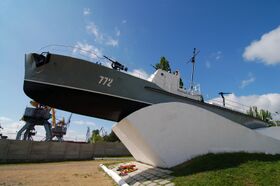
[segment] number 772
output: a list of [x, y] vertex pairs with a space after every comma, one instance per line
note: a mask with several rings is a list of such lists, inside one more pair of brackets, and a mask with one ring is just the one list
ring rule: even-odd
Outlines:
[[111, 87], [112, 82], [113, 84], [113, 80], [114, 79], [110, 78], [104, 76], [100, 76], [100, 80], [99, 80], [98, 84], [101, 85], [109, 87]]

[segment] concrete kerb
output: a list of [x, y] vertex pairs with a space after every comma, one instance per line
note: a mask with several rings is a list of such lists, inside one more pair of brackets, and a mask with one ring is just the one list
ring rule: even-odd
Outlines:
[[105, 165], [101, 164], [100, 163], [100, 167], [104, 170], [103, 171], [109, 175], [118, 185], [123, 186], [129, 186], [118, 174], [111, 170], [106, 167]]

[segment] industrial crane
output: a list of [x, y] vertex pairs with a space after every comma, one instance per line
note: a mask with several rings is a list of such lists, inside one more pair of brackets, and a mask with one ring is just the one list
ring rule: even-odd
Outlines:
[[1, 125], [1, 122], [0, 124], [0, 139], [7, 139], [8, 137], [9, 136], [4, 136], [1, 131], [3, 128]]
[[[33, 136], [37, 135], [36, 134], [35, 126], [38, 125], [43, 125], [46, 131], [46, 136], [45, 141], [49, 141], [53, 139], [53, 137], [57, 137], [58, 141], [62, 141], [63, 140], [63, 136], [65, 135], [71, 119], [72, 113], [70, 116], [67, 122], [65, 122], [65, 119], [59, 120], [56, 123], [56, 118], [55, 109], [45, 105], [43, 105], [35, 101], [30, 101], [30, 104], [34, 107], [26, 107], [25, 112], [21, 120], [25, 121], [27, 123], [18, 131], [16, 139], [21, 141], [22, 137], [22, 134], [24, 131], [23, 140], [33, 140]], [[48, 121], [51, 117], [52, 121], [50, 124]]]
[[53, 108], [51, 109], [52, 115], [52, 137], [56, 137], [58, 140], [59, 141], [63, 141], [63, 136], [66, 135], [67, 129], [68, 128], [71, 121], [72, 113], [70, 115], [67, 122], [66, 123], [64, 118], [63, 116], [62, 120], [58, 120], [58, 122], [55, 121], [57, 120], [56, 117], [55, 109]]
[[[51, 130], [51, 124], [47, 121], [51, 118], [51, 114], [49, 113], [51, 109], [50, 107], [43, 105], [35, 101], [30, 101], [30, 105], [34, 107], [26, 107], [25, 111], [21, 120], [25, 121], [25, 125], [18, 131], [16, 138], [18, 140], [33, 140], [33, 136], [37, 135], [36, 134], [35, 125], [44, 126], [46, 132], [46, 136], [45, 141], [49, 141], [52, 139]], [[24, 132], [23, 139], [22, 137], [22, 133]]]

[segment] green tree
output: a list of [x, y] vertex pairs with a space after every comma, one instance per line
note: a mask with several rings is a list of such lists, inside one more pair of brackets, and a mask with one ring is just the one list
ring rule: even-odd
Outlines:
[[171, 72], [171, 68], [170, 67], [169, 62], [165, 57], [161, 57], [160, 62], [156, 64], [155, 65], [156, 69], [161, 69], [165, 71]]
[[266, 121], [270, 121], [274, 118], [272, 118], [272, 114], [267, 110], [265, 110], [261, 109], [259, 113], [261, 120]]
[[269, 122], [272, 120], [272, 114], [267, 110], [263, 110], [265, 109], [257, 110], [259, 109], [255, 106], [252, 107], [251, 106], [247, 112], [247, 114], [254, 117], [264, 121]]
[[91, 144], [92, 143], [95, 143], [99, 141], [103, 141], [103, 139], [101, 135], [100, 134], [100, 130], [97, 129], [92, 131], [92, 135], [90, 139]]
[[110, 131], [112, 132], [108, 135], [103, 136], [103, 140], [107, 142], [112, 142], [121, 141], [119, 139], [113, 131]]
[[252, 107], [251, 106], [247, 112], [247, 114], [256, 118], [259, 118], [258, 114], [258, 110], [257, 107], [253, 106]]

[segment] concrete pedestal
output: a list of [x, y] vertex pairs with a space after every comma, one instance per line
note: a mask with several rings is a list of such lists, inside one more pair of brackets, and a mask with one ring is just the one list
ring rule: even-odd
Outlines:
[[280, 141], [271, 137], [266, 136], [223, 117], [205, 109], [192, 105], [181, 103], [174, 103], [167, 103], [157, 104], [138, 110], [125, 118], [114, 126], [113, 130], [137, 161], [138, 161], [158, 167], [169, 168], [182, 163], [196, 156], [206, 154], [210, 152], [214, 153], [225, 152], [237, 152], [241, 151], [248, 152], [260, 152], [272, 154], [280, 153]]

